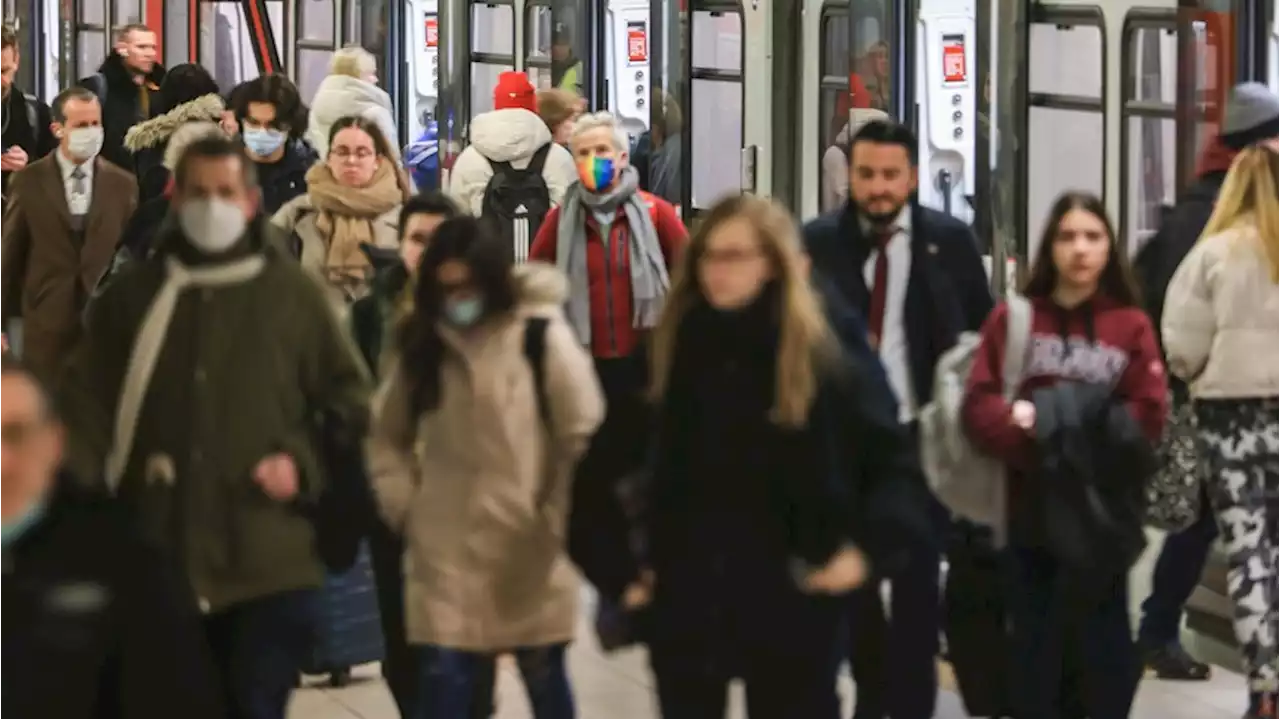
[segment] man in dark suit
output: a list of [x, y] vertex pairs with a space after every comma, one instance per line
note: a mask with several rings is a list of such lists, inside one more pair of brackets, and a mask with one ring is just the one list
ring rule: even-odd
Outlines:
[[23, 318], [22, 354], [24, 362], [44, 379], [55, 379], [80, 335], [81, 313], [100, 276], [106, 271], [125, 225], [137, 205], [137, 188], [132, 175], [98, 156], [103, 144], [102, 111], [94, 93], [76, 86], [60, 93], [52, 105], [53, 129], [60, 142], [57, 150], [15, 174], [10, 187], [11, 199], [3, 220], [3, 317], [6, 329], [13, 318]]
[[[915, 157], [916, 139], [908, 128], [887, 121], [872, 121], [863, 126], [852, 139], [850, 151], [850, 198], [844, 206], [807, 224], [803, 234], [815, 271], [825, 274], [866, 320], [871, 347], [879, 354], [898, 402], [900, 419], [914, 434], [917, 411], [931, 400], [935, 364], [964, 331], [977, 331], [994, 304], [975, 238], [967, 226], [948, 215], [920, 206], [914, 199], [917, 180]], [[886, 620], [877, 582], [854, 594], [851, 622], [851, 662], [858, 691], [856, 719], [927, 719], [932, 716], [936, 698], [936, 658], [940, 621], [939, 598], [939, 549], [948, 519], [944, 508], [936, 504], [937, 536], [931, 541], [900, 548], [910, 559], [885, 577], [892, 585], [892, 622]]]

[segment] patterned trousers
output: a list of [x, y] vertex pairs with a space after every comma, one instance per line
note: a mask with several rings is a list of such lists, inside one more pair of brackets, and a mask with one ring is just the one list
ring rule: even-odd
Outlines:
[[1228, 590], [1234, 606], [1234, 629], [1246, 663], [1251, 692], [1277, 692], [1278, 606], [1277, 562], [1278, 488], [1280, 481], [1280, 432], [1277, 425], [1280, 406], [1276, 399], [1196, 400], [1196, 414], [1208, 468], [1207, 479], [1210, 498], [1217, 518], [1228, 559]]

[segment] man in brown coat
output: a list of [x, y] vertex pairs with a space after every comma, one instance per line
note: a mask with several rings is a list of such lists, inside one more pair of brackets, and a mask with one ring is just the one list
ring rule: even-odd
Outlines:
[[102, 113], [97, 96], [83, 88], [69, 88], [58, 95], [52, 105], [52, 129], [60, 144], [56, 151], [33, 163], [13, 176], [10, 189], [11, 199], [3, 220], [3, 319], [7, 331], [12, 319], [22, 317], [21, 353], [26, 364], [42, 377], [55, 380], [81, 333], [81, 313], [96, 283], [108, 267], [123, 229], [138, 203], [134, 176], [98, 156], [103, 142]]

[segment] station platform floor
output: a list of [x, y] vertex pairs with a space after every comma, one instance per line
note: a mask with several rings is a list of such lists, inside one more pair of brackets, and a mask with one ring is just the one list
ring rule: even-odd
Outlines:
[[[600, 651], [590, 628], [584, 623], [569, 653], [569, 673], [582, 719], [658, 719], [652, 692], [652, 684], [643, 648], [606, 655]], [[1140, 687], [1132, 719], [1238, 719], [1244, 710], [1245, 684], [1243, 676], [1216, 665], [1210, 681], [1185, 683], [1145, 679]], [[302, 690], [295, 692], [288, 719], [396, 719], [395, 708], [375, 665], [367, 665], [354, 670], [352, 683], [342, 688], [330, 688], [324, 677], [308, 677]], [[498, 692], [498, 719], [531, 719], [530, 713], [515, 666], [509, 664], [500, 668]], [[945, 663], [941, 665], [937, 719], [966, 719], [966, 715]], [[731, 691], [730, 719], [747, 717], [739, 687]], [[839, 682], [848, 717], [854, 694], [853, 683], [845, 671]]]
[[[640, 648], [604, 655], [586, 618], [594, 614], [594, 593], [584, 586], [578, 635], [568, 654], [570, 678], [577, 702], [578, 716], [584, 719], [658, 719], [645, 651]], [[1234, 669], [1240, 664], [1234, 649], [1185, 632], [1183, 642], [1196, 657], [1216, 665], [1208, 682], [1179, 682], [1143, 679], [1130, 719], [1238, 719], [1244, 713], [1247, 695], [1245, 677]], [[342, 688], [330, 688], [323, 677], [307, 677], [302, 690], [295, 692], [288, 719], [397, 719], [393, 702], [374, 664], [355, 669], [352, 683]], [[499, 667], [497, 719], [532, 719], [523, 689], [513, 663]], [[1151, 573], [1164, 540], [1163, 533], [1149, 529], [1147, 548], [1132, 570], [1130, 585], [1131, 617], [1140, 616], [1139, 603], [1149, 594]], [[940, 664], [939, 694], [935, 719], [968, 719], [946, 663]], [[845, 669], [838, 682], [845, 709], [842, 715], [849, 717], [854, 698], [854, 684]], [[729, 719], [745, 719], [746, 713], [740, 686], [731, 689]]]

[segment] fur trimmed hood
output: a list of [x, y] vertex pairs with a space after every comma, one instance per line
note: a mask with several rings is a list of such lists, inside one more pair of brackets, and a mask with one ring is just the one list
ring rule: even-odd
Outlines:
[[124, 147], [135, 154], [142, 150], [163, 145], [183, 126], [190, 123], [205, 122], [218, 123], [225, 108], [224, 100], [218, 94], [208, 94], [178, 106], [168, 112], [156, 116], [129, 129], [124, 140]]
[[563, 273], [554, 266], [543, 263], [533, 262], [516, 266], [512, 271], [515, 291], [518, 306], [531, 310], [559, 309], [568, 297], [568, 283]]

